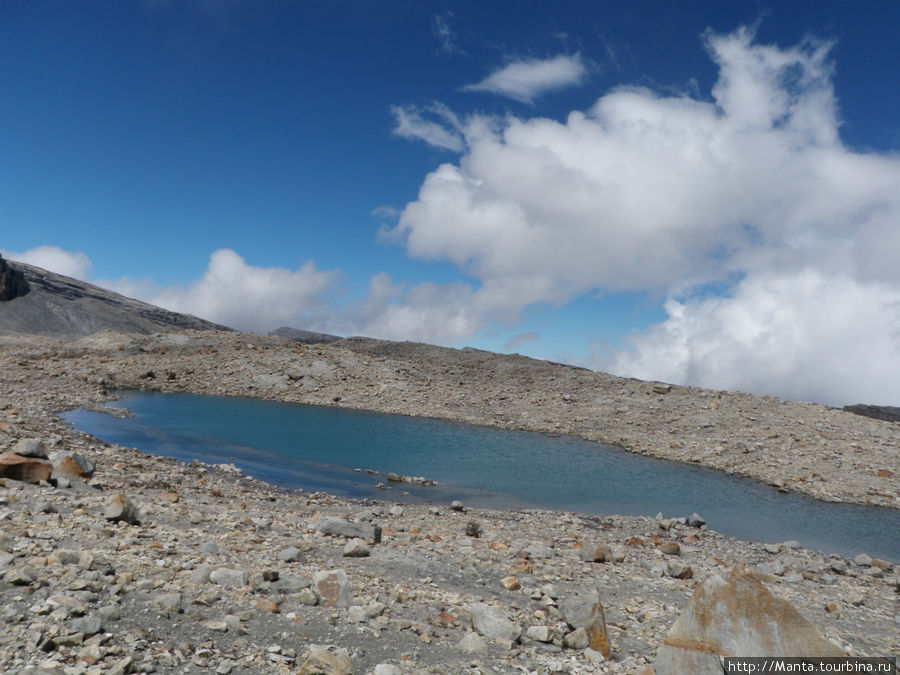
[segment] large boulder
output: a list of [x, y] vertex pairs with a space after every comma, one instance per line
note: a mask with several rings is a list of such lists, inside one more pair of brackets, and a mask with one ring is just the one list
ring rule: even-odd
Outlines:
[[32, 483], [38, 483], [49, 479], [52, 471], [52, 466], [50, 462], [36, 457], [25, 457], [12, 452], [8, 452], [0, 456], [0, 477]]
[[737, 565], [726, 576], [712, 575], [699, 585], [659, 650], [654, 667], [655, 675], [680, 675], [684, 673], [722, 675], [721, 657], [843, 657], [843, 651], [820, 635], [815, 628], [789, 603], [772, 595], [748, 567]]

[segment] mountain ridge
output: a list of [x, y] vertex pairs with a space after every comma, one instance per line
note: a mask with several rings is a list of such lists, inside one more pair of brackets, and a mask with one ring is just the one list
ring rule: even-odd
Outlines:
[[25, 334], [56, 336], [84, 336], [106, 330], [128, 333], [147, 334], [161, 330], [233, 330], [227, 327], [190, 315], [175, 312], [133, 299], [95, 285], [51, 272], [29, 264], [0, 258], [0, 273], [5, 279], [8, 298], [0, 297], [0, 335]]

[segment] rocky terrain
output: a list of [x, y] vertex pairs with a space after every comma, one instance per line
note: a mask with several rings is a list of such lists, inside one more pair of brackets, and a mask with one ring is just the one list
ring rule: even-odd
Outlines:
[[[0, 337], [0, 448], [10, 469], [0, 488], [0, 672], [116, 672], [491, 673], [679, 672], [679, 653], [694, 644], [714, 653], [739, 653], [753, 638], [733, 626], [776, 627], [771, 648], [885, 657], [900, 650], [897, 569], [888, 561], [828, 556], [786, 543], [763, 545], [737, 541], [664, 515], [657, 519], [535, 511], [488, 511], [447, 504], [404, 504], [395, 490], [384, 503], [276, 488], [243, 476], [232, 467], [180, 463], [97, 441], [66, 426], [55, 413], [77, 407], [96, 407], [127, 387], [245, 396], [438, 417], [498, 427], [556, 431], [623, 445], [631, 451], [719, 468], [822, 498], [898, 507], [898, 426], [823, 406], [632, 380], [520, 357], [355, 338], [312, 346], [276, 337], [211, 331], [140, 334], [102, 333], [77, 340], [23, 335]], [[697, 605], [714, 588], [757, 601], [726, 603], [724, 616]], [[686, 619], [673, 629], [679, 615], [706, 616], [705, 634], [685, 633]]]
[[116, 294], [105, 289], [22, 263], [7, 261], [0, 257], [0, 335], [25, 333], [64, 336], [83, 336], [106, 330], [145, 334], [166, 329], [228, 330], [227, 328], [192, 316], [172, 312]]

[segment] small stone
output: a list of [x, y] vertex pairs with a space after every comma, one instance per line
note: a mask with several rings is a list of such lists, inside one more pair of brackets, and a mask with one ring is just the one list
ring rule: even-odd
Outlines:
[[526, 637], [530, 639], [543, 643], [548, 643], [553, 641], [554, 637], [554, 631], [550, 626], [542, 625], [535, 626], [530, 626], [526, 631]]
[[13, 452], [21, 456], [26, 457], [41, 458], [46, 459], [48, 455], [42, 438], [24, 438], [18, 440], [13, 447]]
[[854, 563], [859, 566], [870, 566], [872, 563], [872, 558], [865, 553], [861, 553], [854, 558]]
[[402, 675], [402, 670], [397, 666], [392, 664], [380, 663], [374, 667], [373, 675]]
[[578, 650], [587, 648], [590, 646], [590, 642], [586, 628], [581, 627], [568, 634], [563, 638], [563, 647], [570, 649], [576, 649]]
[[679, 543], [674, 541], [665, 541], [659, 545], [659, 549], [663, 554], [675, 556], [680, 555], [681, 551]]
[[457, 647], [463, 651], [483, 657], [488, 656], [488, 646], [484, 639], [479, 635], [473, 632], [469, 632], [457, 643]]
[[389, 510], [389, 514], [394, 517], [399, 517], [403, 515], [405, 511], [403, 507], [398, 505], [394, 505]]
[[239, 617], [229, 614], [224, 617], [224, 622], [228, 627], [228, 628], [237, 633], [245, 632]]
[[300, 603], [306, 606], [315, 606], [318, 602], [318, 597], [315, 592], [309, 588], [305, 588], [300, 590], [298, 594], [298, 599]]
[[464, 512], [465, 508], [462, 502], [457, 500], [452, 501], [450, 506], [451, 510], [459, 512]]
[[228, 628], [229, 628], [227, 623], [223, 621], [217, 620], [209, 621], [204, 624], [207, 629], [218, 632], [227, 632]]
[[829, 601], [825, 603], [825, 612], [834, 617], [839, 616], [840, 612], [840, 605], [834, 602]]
[[784, 581], [787, 583], [798, 583], [803, 581], [803, 577], [799, 572], [793, 571], [784, 576]]
[[211, 573], [215, 568], [209, 565], [202, 565], [191, 572], [190, 577], [191, 584], [202, 585], [208, 583], [210, 580]]
[[87, 636], [94, 635], [101, 632], [102, 628], [102, 620], [98, 617], [85, 617], [81, 618], [75, 619], [68, 623], [68, 628], [74, 632], [81, 633]]
[[222, 567], [214, 570], [210, 573], [209, 578], [215, 584], [227, 587], [240, 587], [246, 585], [247, 581], [247, 573], [242, 570]]
[[309, 650], [304, 654], [305, 659], [296, 675], [353, 675], [354, 669], [353, 664], [346, 649], [339, 649], [334, 646], [310, 645]]
[[507, 576], [509, 577], [504, 577], [500, 580], [500, 584], [508, 591], [516, 591], [521, 590], [522, 586], [521, 582], [517, 578], [513, 576]]
[[313, 586], [318, 596], [321, 605], [327, 607], [345, 608], [351, 606], [351, 595], [348, 577], [344, 568], [317, 572], [313, 578]]
[[688, 526], [700, 528], [707, 523], [704, 518], [695, 512], [688, 517], [686, 522]]
[[68, 452], [53, 452], [50, 457], [52, 468], [51, 478], [57, 480], [61, 478], [75, 479], [82, 478], [89, 478], [93, 476], [96, 466], [94, 462], [80, 454]]
[[477, 632], [486, 638], [490, 639], [503, 638], [515, 641], [520, 637], [522, 631], [519, 625], [503, 617], [484, 603], [475, 603], [466, 607], [472, 618], [473, 626]]
[[234, 664], [230, 659], [225, 659], [220, 662], [215, 671], [217, 675], [228, 675], [233, 671]]
[[784, 574], [785, 570], [784, 564], [781, 561], [776, 560], [758, 565], [757, 568], [760, 572], [776, 576], [780, 576]]
[[119, 493], [110, 497], [105, 504], [103, 515], [105, 519], [115, 522], [121, 521], [130, 524], [139, 524], [139, 514], [138, 510], [123, 494]]
[[107, 675], [124, 675], [130, 672], [134, 663], [132, 656], [126, 656], [112, 664], [106, 672]]
[[219, 548], [218, 544], [215, 540], [211, 540], [203, 543], [199, 548], [199, 552], [205, 554], [214, 554], [219, 553]]
[[355, 538], [348, 541], [343, 548], [342, 553], [342, 557], [367, 557], [370, 555], [370, 551], [364, 540], [357, 538]]
[[333, 517], [325, 517], [317, 522], [313, 527], [313, 531], [326, 535], [348, 538], [372, 539], [376, 543], [380, 543], [382, 535], [382, 528], [378, 526], [367, 523], [353, 523], [341, 518]]
[[592, 590], [591, 592], [562, 599], [559, 603], [559, 609], [567, 624], [574, 630], [584, 628], [588, 637], [588, 646], [599, 651], [608, 659], [610, 653], [609, 640], [603, 607], [597, 592]]
[[277, 557], [281, 562], [302, 562], [304, 558], [302, 551], [299, 548], [291, 546], [278, 552]]
[[677, 560], [670, 560], [667, 564], [666, 571], [669, 576], [678, 579], [690, 579], [693, 575], [693, 571], [691, 567]]
[[159, 607], [165, 611], [171, 612], [180, 610], [181, 600], [181, 595], [176, 592], [170, 592], [168, 593], [164, 593], [156, 597], [155, 602]]
[[9, 584], [25, 586], [33, 583], [37, 580], [38, 575], [35, 569], [29, 566], [14, 568], [7, 571], [4, 576], [4, 581]]
[[582, 560], [589, 562], [612, 562], [613, 554], [612, 549], [606, 545], [598, 545], [596, 546], [584, 545], [581, 551]]
[[266, 598], [261, 598], [256, 601], [256, 607], [263, 611], [274, 613], [280, 613], [280, 608], [278, 604], [273, 601]]

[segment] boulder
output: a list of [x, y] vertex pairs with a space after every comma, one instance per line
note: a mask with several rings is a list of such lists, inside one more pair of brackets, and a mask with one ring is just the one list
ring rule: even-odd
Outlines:
[[659, 650], [654, 667], [656, 675], [674, 675], [685, 673], [720, 675], [722, 670], [719, 656], [750, 657], [840, 657], [845, 655], [838, 647], [824, 639], [808, 621], [789, 603], [772, 595], [748, 567], [737, 565], [724, 577], [717, 575], [710, 576], [699, 585]]
[[346, 649], [339, 649], [334, 646], [311, 645], [305, 655], [305, 660], [298, 671], [298, 675], [353, 675], [354, 669], [353, 664]]
[[12, 452], [7, 452], [0, 456], [0, 477], [32, 483], [38, 483], [49, 479], [52, 471], [52, 465], [48, 461], [35, 457], [25, 457]]
[[62, 478], [90, 478], [94, 473], [96, 466], [94, 462], [80, 454], [68, 452], [56, 452], [51, 454], [50, 459], [52, 466], [51, 478], [55, 479]]
[[29, 457], [33, 457], [47, 459], [47, 451], [42, 439], [38, 438], [22, 438], [17, 441], [13, 447], [13, 452], [22, 456]]
[[103, 515], [108, 520], [116, 522], [122, 521], [131, 524], [139, 524], [139, 512], [136, 506], [131, 503], [125, 495], [120, 493], [112, 496], [106, 502]]
[[587, 646], [603, 654], [604, 658], [609, 658], [610, 654], [609, 640], [603, 607], [598, 592], [592, 591], [587, 593], [562, 599], [557, 603], [565, 621], [574, 631], [583, 627], [587, 634], [589, 644]]
[[465, 608], [472, 617], [473, 626], [478, 633], [488, 639], [494, 639], [499, 638], [517, 641], [522, 631], [519, 625], [501, 616], [484, 603], [475, 603]]
[[371, 554], [365, 540], [358, 538], [348, 540], [342, 551], [342, 556], [347, 557], [366, 557]]
[[247, 584], [248, 579], [245, 571], [238, 569], [222, 567], [212, 571], [209, 576], [210, 581], [218, 585], [228, 587], [241, 587]]
[[611, 562], [613, 559], [613, 552], [608, 545], [589, 545], [585, 544], [581, 550], [581, 559], [587, 562]]
[[325, 517], [316, 523], [313, 528], [315, 532], [332, 536], [339, 536], [350, 539], [357, 538], [364, 539], [371, 539], [378, 544], [381, 540], [382, 531], [379, 526], [366, 523], [358, 523], [352, 522], [336, 517]]
[[321, 605], [327, 607], [348, 608], [352, 603], [349, 581], [345, 569], [340, 569], [321, 571], [316, 573], [313, 578], [313, 585]]

